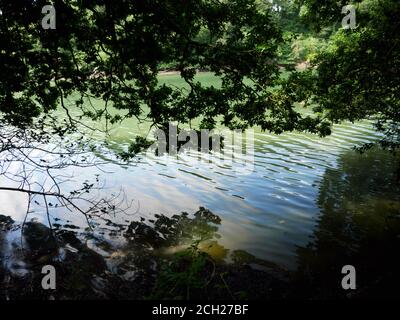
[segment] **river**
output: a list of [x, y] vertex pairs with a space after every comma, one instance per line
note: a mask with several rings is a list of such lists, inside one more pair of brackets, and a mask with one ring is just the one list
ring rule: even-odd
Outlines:
[[[338, 207], [347, 212], [352, 210], [358, 214], [365, 214], [372, 221], [375, 213], [379, 215], [385, 201], [390, 201], [395, 208], [399, 208], [399, 195], [390, 187], [382, 191], [380, 181], [370, 179], [369, 170], [374, 170], [377, 177], [385, 177], [394, 167], [394, 162], [389, 154], [376, 150], [363, 155], [357, 154], [351, 147], [367, 142], [375, 141], [379, 136], [368, 121], [355, 123], [345, 123], [335, 126], [331, 136], [324, 138], [309, 134], [300, 133], [270, 134], [254, 128], [254, 170], [247, 174], [237, 174], [232, 166], [194, 161], [198, 155], [195, 151], [183, 156], [171, 158], [165, 164], [165, 158], [140, 156], [129, 165], [122, 165], [110, 160], [100, 168], [67, 169], [68, 174], [73, 174], [73, 178], [64, 186], [68, 189], [86, 180], [91, 181], [98, 175], [104, 184], [101, 193], [107, 195], [122, 190], [128, 201], [132, 201], [131, 214], [111, 218], [119, 223], [127, 224], [142, 217], [150, 219], [156, 214], [172, 215], [182, 212], [194, 213], [200, 207], [205, 207], [222, 218], [218, 232], [221, 236], [219, 243], [223, 248], [244, 250], [261, 259], [271, 261], [292, 270], [299, 265], [298, 249], [314, 241], [324, 215], [335, 212]], [[113, 159], [112, 151], [125, 149], [137, 134], [147, 134], [148, 124], [139, 125], [136, 120], [126, 120], [113, 128], [107, 140], [110, 150], [110, 157], [105, 159]], [[2, 193], [0, 197], [1, 213], [10, 216], [17, 221], [23, 221], [26, 207], [26, 195]], [[51, 217], [53, 223], [76, 225], [85, 228], [87, 222], [80, 214], [53, 209]], [[43, 209], [34, 206], [29, 216], [43, 222], [47, 222]], [[177, 75], [166, 75], [161, 78], [165, 83], [180, 84]], [[111, 241], [118, 241], [118, 233], [104, 235]], [[362, 200], [353, 198], [358, 189], [362, 194]], [[202, 81], [212, 82], [216, 80], [203, 75]], [[350, 188], [336, 189], [349, 183]], [[389, 176], [384, 183], [392, 183]], [[335, 198], [326, 199], [331, 193]]]

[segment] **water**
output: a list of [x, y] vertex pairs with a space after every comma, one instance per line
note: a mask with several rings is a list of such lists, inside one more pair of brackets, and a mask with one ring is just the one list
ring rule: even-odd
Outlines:
[[[354, 146], [380, 138], [368, 121], [353, 124], [349, 123], [335, 126], [331, 136], [323, 138], [308, 134], [290, 133], [279, 135], [272, 135], [255, 128], [255, 159], [253, 172], [247, 175], [238, 175], [231, 167], [193, 161], [199, 155], [192, 153], [181, 157], [168, 159], [168, 166], [163, 159], [141, 157], [129, 165], [123, 166], [112, 161], [102, 166], [103, 172], [99, 172], [98, 168], [70, 169], [64, 171], [75, 176], [64, 187], [72, 188], [85, 179], [92, 180], [98, 173], [104, 184], [103, 194], [117, 193], [121, 188], [127, 198], [133, 201], [130, 214], [112, 217], [113, 221], [126, 224], [141, 217], [151, 218], [154, 214], [161, 213], [169, 216], [184, 211], [194, 213], [200, 206], [208, 208], [223, 219], [218, 232], [221, 236], [218, 244], [229, 249], [243, 249], [261, 259], [267, 260], [294, 270], [299, 264], [299, 247], [304, 247], [315, 239], [315, 232], [320, 227], [321, 217], [327, 209], [326, 204], [321, 203], [321, 193], [333, 180], [326, 182], [327, 177], [341, 177], [348, 166], [347, 159], [351, 159], [353, 165], [359, 165], [360, 169], [368, 171], [375, 162], [378, 175], [384, 175], [394, 168], [394, 163], [390, 162], [390, 156], [383, 153], [372, 153], [378, 156], [358, 155], [350, 149]], [[108, 141], [110, 150], [124, 150], [137, 134], [147, 134], [148, 124], [139, 124], [133, 120], [127, 120], [111, 131]], [[26, 208], [26, 196], [20, 194], [0, 193], [1, 213], [12, 216], [14, 220], [23, 221]], [[51, 222], [56, 223], [66, 223], [80, 226], [85, 229], [86, 222], [82, 215], [59, 210], [51, 210]], [[377, 196], [373, 189], [374, 181], [370, 181], [372, 189], [364, 189], [364, 203], [345, 203], [349, 206], [361, 206], [369, 201], [369, 208], [388, 197], [381, 194]], [[366, 180], [360, 179], [342, 194], [335, 193], [337, 205], [342, 206], [341, 198], [364, 184]], [[46, 222], [43, 208], [33, 206], [29, 217]], [[398, 195], [392, 193], [389, 198], [398, 206]], [[178, 81], [171, 76], [163, 81]], [[211, 83], [216, 80], [205, 79]], [[105, 158], [113, 158], [111, 154]], [[389, 162], [388, 167], [382, 165]], [[379, 205], [375, 209], [379, 212]]]

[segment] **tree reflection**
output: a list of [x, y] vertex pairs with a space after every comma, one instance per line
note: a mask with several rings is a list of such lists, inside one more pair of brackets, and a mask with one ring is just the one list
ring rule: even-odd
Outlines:
[[[375, 149], [363, 154], [352, 152], [346, 153], [339, 158], [337, 168], [327, 169], [320, 185], [318, 204], [321, 210], [321, 214], [312, 240], [307, 247], [298, 249], [299, 269], [298, 268], [296, 290], [304, 296], [315, 298], [361, 297], [395, 297], [400, 278], [398, 273], [400, 265], [398, 255], [400, 247], [400, 187], [397, 182], [396, 167], [399, 158], [380, 150]], [[342, 290], [341, 283], [342, 276], [341, 271], [344, 265], [354, 265], [357, 271], [357, 290], [352, 292]]]
[[[150, 220], [140, 219], [121, 229], [125, 240], [114, 246], [96, 233], [80, 233], [67, 230], [61, 225], [56, 225], [51, 229], [36, 221], [27, 222], [17, 243], [15, 239], [8, 236], [11, 229], [17, 232], [22, 228], [7, 217], [0, 216], [0, 299], [128, 299], [257, 299], [280, 298], [287, 294], [287, 272], [270, 262], [259, 259], [243, 250], [229, 250], [219, 243], [220, 236], [218, 230], [221, 223], [221, 218], [205, 208], [201, 208], [192, 215], [185, 212], [171, 216], [156, 215]], [[49, 264], [57, 269], [57, 289], [50, 292], [42, 290], [41, 283], [42, 277], [41, 266]], [[3, 263], [3, 253], [7, 253], [7, 264]], [[112, 226], [112, 221], [108, 220], [108, 226]], [[18, 247], [18, 243], [23, 243], [24, 247]], [[11, 250], [4, 252], [4, 246]], [[258, 269], [251, 266], [258, 265]]]
[[[218, 230], [222, 219], [205, 208], [201, 208], [192, 216], [185, 212], [169, 217], [162, 215], [156, 215], [154, 220], [132, 222], [125, 233], [128, 243], [126, 250], [127, 254], [119, 266], [119, 270], [130, 270], [134, 264], [136, 277], [140, 272], [145, 279], [154, 279], [149, 297], [159, 299], [188, 299], [192, 298], [203, 299], [230, 299], [245, 298], [262, 299], [280, 297], [285, 294], [286, 287], [284, 280], [286, 272], [273, 263], [259, 259], [243, 250], [230, 251], [218, 242], [219, 237]], [[249, 264], [256, 264], [263, 267], [263, 271], [252, 269]], [[228, 259], [233, 263], [225, 263]]]

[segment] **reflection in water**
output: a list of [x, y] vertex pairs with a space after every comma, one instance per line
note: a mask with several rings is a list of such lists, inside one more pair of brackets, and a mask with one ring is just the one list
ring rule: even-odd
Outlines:
[[338, 161], [338, 167], [327, 169], [320, 186], [318, 204], [321, 209], [318, 225], [308, 246], [298, 249], [299, 270], [297, 275], [299, 283], [298, 290], [304, 294], [308, 291], [309, 296], [319, 298], [342, 297], [348, 293], [341, 288], [341, 270], [344, 265], [353, 265], [357, 272], [357, 291], [352, 294], [356, 297], [394, 297], [398, 296], [400, 261], [398, 255], [400, 251], [400, 184], [397, 183], [396, 168], [400, 159], [380, 150], [372, 150], [361, 155], [352, 151], [343, 154]]
[[[234, 167], [237, 163], [228, 166], [199, 160], [198, 152], [192, 152], [176, 157], [156, 157], [140, 156], [130, 164], [122, 165], [116, 161], [113, 151], [118, 152], [126, 151], [137, 135], [146, 136], [149, 132], [150, 124], [146, 122], [140, 123], [132, 117], [114, 127], [106, 138], [100, 134], [93, 133], [93, 142], [100, 144], [106, 139], [108, 144], [96, 156], [107, 163], [101, 168], [105, 172], [101, 172], [96, 168], [74, 169], [70, 168], [63, 171], [63, 175], [74, 177], [62, 186], [66, 191], [73, 190], [84, 181], [93, 181], [95, 175], [100, 173], [100, 179], [104, 186], [95, 196], [108, 198], [111, 193], [123, 189], [129, 201], [133, 200], [132, 214], [110, 217], [116, 223], [126, 225], [142, 217], [151, 218], [156, 212], [170, 216], [183, 211], [194, 212], [201, 206], [206, 207], [220, 216], [222, 221], [219, 231], [221, 237], [219, 241], [224, 247], [245, 250], [260, 258], [274, 262], [293, 270], [297, 269], [296, 256], [296, 246], [306, 246], [315, 225], [320, 209], [315, 201], [318, 196], [318, 185], [327, 169], [337, 166], [337, 159], [343, 152], [347, 152], [352, 146], [374, 141], [379, 137], [368, 121], [353, 124], [345, 123], [335, 126], [332, 136], [322, 139], [314, 135], [298, 133], [288, 133], [280, 135], [272, 135], [255, 128], [254, 143], [254, 169], [247, 175], [238, 175]], [[11, 217], [17, 221], [23, 221], [26, 208], [26, 196], [8, 193], [0, 193], [0, 213]], [[61, 223], [67, 220], [83, 229], [87, 226], [84, 218], [66, 211], [51, 208], [52, 223]], [[36, 218], [43, 223], [47, 223], [44, 209], [33, 204], [29, 218]], [[218, 79], [209, 74], [201, 74], [198, 80], [218, 87]], [[161, 80], [179, 86], [184, 86], [184, 82], [177, 76], [166, 76]], [[105, 123], [87, 122], [88, 127], [104, 127]], [[0, 178], [0, 186], [11, 183]], [[76, 109], [72, 103], [71, 113]], [[60, 112], [60, 118], [65, 112]], [[44, 178], [33, 177], [40, 180]]]
[[[74, 177], [62, 185], [65, 191], [73, 190], [84, 181], [92, 181], [98, 173], [104, 186], [94, 197], [109, 197], [111, 193], [123, 190], [127, 197], [127, 201], [133, 201], [132, 211], [127, 215], [109, 217], [113, 222], [126, 225], [142, 217], [151, 218], [156, 212], [170, 216], [183, 211], [194, 212], [200, 206], [206, 207], [220, 216], [222, 221], [219, 231], [221, 235], [220, 243], [225, 247], [245, 250], [262, 259], [269, 260], [293, 270], [297, 269], [296, 256], [296, 247], [306, 245], [315, 225], [320, 210], [315, 201], [318, 195], [318, 185], [326, 170], [336, 166], [337, 158], [341, 153], [346, 152], [356, 143], [373, 141], [377, 136], [368, 123], [344, 124], [336, 127], [333, 135], [323, 140], [313, 135], [293, 133], [276, 136], [255, 129], [255, 169], [248, 175], [237, 175], [232, 166], [223, 166], [213, 163], [199, 162], [197, 151], [175, 157], [154, 157], [140, 156], [132, 163], [122, 166], [114, 160], [112, 153], [105, 150], [101, 157], [108, 162], [102, 166], [102, 173], [96, 168], [66, 168], [62, 175]], [[110, 134], [108, 147], [116, 151], [127, 148], [136, 135], [141, 134], [146, 130], [131, 119], [124, 122]], [[26, 209], [26, 196], [4, 192], [0, 196], [0, 213], [11, 217], [18, 222], [23, 221]], [[58, 208], [52, 207], [51, 211], [52, 223], [76, 224], [84, 229], [88, 226], [83, 216]], [[28, 219], [35, 218], [46, 224], [46, 213], [42, 207], [33, 204]], [[0, 184], [7, 185], [9, 181], [3, 181], [0, 176]], [[97, 232], [102, 227], [108, 228], [100, 223]], [[46, 177], [34, 177], [41, 181]]]
[[[183, 213], [169, 217], [162, 215], [157, 215], [154, 220], [132, 222], [122, 233], [126, 240], [125, 245], [118, 247], [113, 246], [92, 234], [84, 234], [58, 227], [52, 231], [44, 225], [35, 221], [26, 223], [22, 228], [22, 242], [15, 235], [15, 231], [21, 230], [21, 225], [15, 225], [11, 218], [0, 216], [0, 262], [3, 267], [0, 271], [0, 299], [33, 298], [81, 299], [106, 298], [142, 299], [147, 298], [172, 298], [187, 299], [194, 298], [209, 299], [226, 298], [233, 299], [250, 297], [258, 299], [263, 298], [281, 298], [286, 292], [287, 272], [271, 262], [261, 260], [242, 250], [229, 250], [218, 243], [219, 236], [218, 229], [222, 219], [207, 209], [201, 208], [193, 215]], [[49, 292], [41, 289], [41, 267], [45, 264], [53, 265], [57, 271], [57, 289]], [[230, 256], [232, 263], [226, 264], [224, 259]], [[250, 263], [262, 270], [249, 267]]]
[[[368, 121], [336, 125], [332, 136], [322, 139], [314, 135], [295, 133], [272, 135], [255, 128], [254, 145], [254, 169], [249, 175], [237, 175], [231, 165], [195, 161], [200, 157], [196, 151], [174, 157], [153, 157], [139, 156], [133, 163], [122, 165], [116, 161], [113, 151], [120, 152], [126, 150], [137, 135], [146, 136], [150, 127], [149, 123], [140, 123], [133, 119], [127, 119], [113, 129], [107, 139], [107, 146], [94, 156], [105, 161], [100, 178], [105, 186], [94, 197], [106, 197], [122, 188], [127, 196], [127, 201], [133, 200], [134, 205], [129, 215], [110, 216], [108, 221], [95, 221], [95, 234], [104, 242], [123, 246], [125, 238], [121, 230], [143, 219], [153, 219], [156, 212], [170, 219], [178, 212], [195, 212], [201, 206], [208, 208], [222, 219], [217, 229], [220, 237], [209, 241], [213, 246], [204, 246], [200, 249], [208, 252], [217, 260], [247, 261], [248, 265], [254, 262], [255, 257], [281, 265], [295, 272], [299, 266], [298, 280], [303, 288], [310, 288], [309, 296], [319, 296], [340, 295], [341, 266], [354, 263], [359, 273], [359, 284], [364, 287], [374, 282], [383, 271], [390, 282], [390, 271], [397, 267], [395, 254], [399, 240], [398, 231], [399, 190], [393, 174], [396, 163], [394, 159], [382, 152], [374, 150], [361, 156], [350, 150], [354, 145], [376, 141], [379, 137]], [[8, 193], [0, 193], [0, 213], [22, 223], [26, 210], [26, 196]], [[84, 231], [88, 224], [84, 217], [54, 206], [50, 211], [52, 224], [69, 230], [71, 225], [77, 225]], [[84, 181], [91, 181], [100, 172], [95, 168], [68, 168], [63, 171], [64, 175], [73, 177], [62, 186], [67, 191], [73, 190]], [[46, 213], [42, 206], [33, 204], [28, 218], [46, 224]], [[114, 258], [120, 257], [121, 251], [110, 252], [95, 245], [97, 251]], [[179, 252], [179, 244], [158, 250], [168, 253]], [[215, 80], [205, 73], [201, 80], [217, 86]], [[93, 134], [93, 142], [101, 144], [105, 136]], [[172, 76], [164, 79], [180, 86], [178, 78]], [[0, 176], [0, 185], [9, 185], [9, 181]], [[258, 267], [268, 268], [268, 264], [257, 260]], [[102, 126], [102, 123], [85, 123], [90, 127]], [[25, 271], [18, 261], [16, 270]], [[14, 235], [20, 243], [18, 229]], [[33, 177], [40, 181], [44, 177]]]
[[[400, 261], [397, 255], [400, 248], [400, 186], [397, 182], [396, 168], [400, 159], [380, 150], [372, 150], [362, 155], [352, 151], [342, 154], [337, 161], [337, 166], [326, 170], [319, 184], [319, 193], [316, 200], [320, 213], [308, 245], [297, 246], [297, 268], [290, 272], [268, 259], [261, 259], [247, 251], [224, 245], [221, 230], [225, 221], [207, 209], [201, 208], [193, 214], [157, 215], [120, 224], [107, 219], [106, 224], [108, 228], [100, 228], [94, 233], [86, 233], [72, 225], [55, 224], [55, 237], [51, 234], [50, 229], [37, 222], [26, 223], [21, 241], [20, 228], [8, 218], [0, 216], [0, 257], [1, 263], [0, 280], [3, 284], [0, 297], [29, 297], [35, 290], [27, 292], [20, 288], [40, 288], [40, 265], [54, 264], [61, 276], [60, 289], [52, 294], [55, 298], [171, 298], [187, 299], [194, 298], [261, 298], [331, 298], [396, 297], [400, 278], [398, 274]], [[354, 265], [357, 272], [357, 290], [349, 293], [341, 288], [342, 270], [343, 265]], [[113, 243], [109, 239], [126, 239]], [[49, 298], [41, 289], [42, 298]]]

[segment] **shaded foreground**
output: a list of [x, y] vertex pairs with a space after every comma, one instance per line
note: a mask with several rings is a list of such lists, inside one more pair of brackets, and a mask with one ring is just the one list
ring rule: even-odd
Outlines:
[[[316, 231], [317, 241], [304, 248], [299, 248], [299, 269], [291, 272], [265, 260], [261, 260], [242, 250], [229, 251], [217, 242], [220, 218], [203, 207], [191, 217], [186, 213], [169, 218], [161, 215], [147, 224], [143, 221], [131, 223], [123, 234], [127, 242], [119, 248], [112, 247], [108, 242], [102, 241], [89, 234], [80, 234], [60, 228], [51, 229], [37, 222], [26, 222], [23, 231], [23, 238], [17, 237], [13, 240], [12, 234], [21, 234], [21, 226], [14, 223], [10, 217], [0, 216], [0, 241], [2, 248], [0, 276], [1, 285], [0, 299], [202, 299], [233, 299], [237, 300], [290, 299], [325, 299], [396, 298], [397, 286], [400, 282], [398, 271], [400, 264], [396, 254], [399, 248], [399, 237], [390, 231], [385, 237], [365, 239], [358, 233], [359, 242], [349, 245], [328, 235], [328, 230]], [[346, 291], [341, 288], [341, 267], [347, 263], [355, 264], [358, 272], [358, 290]], [[43, 290], [41, 283], [43, 276], [41, 272], [43, 265], [54, 265], [57, 271], [57, 290]], [[345, 232], [351, 232], [358, 227], [349, 225]], [[90, 240], [95, 240], [96, 245], [87, 246]], [[399, 227], [398, 216], [395, 225]]]
[[[219, 218], [202, 207], [191, 219], [186, 212], [169, 218], [165, 216], [159, 216], [148, 224], [143, 221], [131, 223], [123, 234], [126, 240], [125, 245], [118, 249], [88, 234], [85, 235], [59, 228], [51, 229], [37, 222], [27, 222], [23, 229], [23, 241], [19, 235], [14, 242], [9, 243], [13, 233], [21, 234], [21, 226], [14, 223], [11, 218], [0, 215], [2, 255], [2, 268], [0, 272], [1, 287], [0, 299], [188, 299], [243, 299], [284, 298], [287, 293], [288, 272], [274, 264], [260, 260], [241, 250], [230, 252], [217, 243]], [[40, 271], [44, 265], [53, 265], [57, 271], [57, 290], [43, 290], [41, 284], [43, 276]], [[96, 242], [95, 248], [90, 248], [85, 244], [90, 238]], [[217, 256], [212, 257], [212, 251], [217, 252]], [[223, 262], [229, 256], [230, 263]], [[23, 243], [23, 250], [17, 243]]]

